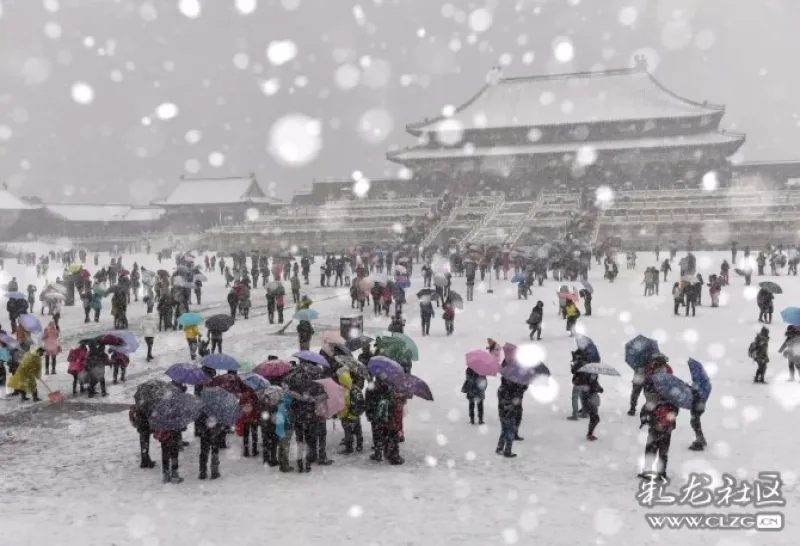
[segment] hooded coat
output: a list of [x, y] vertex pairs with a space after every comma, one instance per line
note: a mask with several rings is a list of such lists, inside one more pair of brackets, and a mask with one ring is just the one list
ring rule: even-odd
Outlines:
[[42, 344], [45, 351], [48, 356], [54, 356], [61, 352], [61, 347], [59, 343], [59, 333], [55, 323], [51, 321], [45, 329], [42, 335]]
[[8, 388], [23, 391], [30, 394], [36, 390], [36, 382], [41, 376], [41, 356], [35, 351], [30, 351], [25, 354], [16, 370], [7, 383]]

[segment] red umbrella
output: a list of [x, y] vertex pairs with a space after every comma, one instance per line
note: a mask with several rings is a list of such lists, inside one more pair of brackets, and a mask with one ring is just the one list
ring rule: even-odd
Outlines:
[[129, 276], [130, 274], [130, 272], [126, 269], [122, 269], [119, 273], [119, 275], [125, 276]]
[[97, 337], [96, 339], [98, 343], [106, 345], [119, 346], [124, 345], [125, 341], [121, 338], [117, 336], [109, 334], [105, 334]]
[[91, 275], [89, 271], [85, 269], [81, 269], [79, 272], [79, 276], [80, 276], [84, 278], [91, 278]]
[[209, 386], [215, 387], [219, 387], [235, 395], [240, 395], [252, 389], [236, 374], [224, 374], [216, 376], [209, 381]]
[[289, 372], [292, 368], [291, 364], [285, 361], [279, 360], [267, 360], [254, 368], [252, 372], [266, 378], [270, 378], [279, 377]]

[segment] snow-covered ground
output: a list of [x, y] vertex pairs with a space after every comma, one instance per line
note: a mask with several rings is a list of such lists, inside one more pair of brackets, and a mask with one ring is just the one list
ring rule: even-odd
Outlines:
[[[181, 454], [183, 485], [162, 485], [159, 470], [139, 470], [137, 437], [122, 409], [139, 381], [160, 376], [168, 365], [186, 359], [187, 352], [180, 332], [156, 338], [156, 360], [148, 366], [137, 353], [126, 386], [111, 386], [109, 398], [91, 403], [107, 406], [108, 412], [92, 411], [85, 405], [50, 410], [44, 401], [28, 419], [11, 419], [0, 432], [0, 545], [127, 546], [306, 544], [310, 546], [354, 543], [381, 546], [436, 544], [636, 545], [663, 544], [734, 546], [796, 544], [800, 526], [796, 424], [800, 411], [800, 383], [788, 382], [786, 362], [777, 352], [785, 326], [777, 319], [773, 325], [768, 386], [752, 384], [755, 365], [747, 357], [747, 347], [758, 329], [755, 288], [745, 288], [740, 277], [723, 291], [722, 308], [698, 307], [696, 318], [673, 317], [670, 284], [661, 283], [661, 296], [642, 297], [642, 269], [656, 262], [651, 254], [641, 254], [637, 272], [622, 270], [617, 282], [609, 285], [596, 265], [590, 277], [595, 287], [594, 316], [580, 319], [579, 328], [596, 341], [605, 362], [618, 367], [623, 377], [600, 377], [604, 389], [597, 443], [585, 440], [587, 421], [567, 422], [570, 405], [569, 351], [575, 347], [556, 314], [555, 282], [549, 281], [526, 301], [517, 300], [516, 287], [507, 281], [495, 282], [493, 295], [479, 285], [475, 299], [457, 316], [454, 336], [445, 338], [442, 318], [437, 313], [429, 339], [420, 337], [414, 292], [423, 284], [416, 275], [409, 296], [407, 333], [416, 338], [422, 355], [413, 372], [429, 382], [436, 401], [413, 400], [408, 409], [402, 467], [373, 463], [367, 453], [348, 456], [335, 454], [342, 430], [338, 426], [327, 438], [336, 464], [326, 468], [314, 467], [311, 475], [283, 474], [242, 457], [238, 440], [222, 455], [222, 480], [210, 482], [197, 481], [197, 444]], [[690, 472], [727, 473], [753, 480], [759, 471], [781, 471], [785, 483], [787, 527], [779, 533], [731, 531], [652, 531], [636, 501], [638, 467], [645, 439], [637, 417], [626, 416], [631, 373], [623, 360], [623, 343], [639, 333], [656, 337], [678, 375], [689, 381], [687, 358], [702, 360], [713, 375], [714, 387], [703, 422], [710, 448], [702, 454], [686, 450], [694, 438], [683, 410], [673, 437], [669, 471], [677, 487]], [[539, 298], [546, 307], [543, 342], [522, 351], [543, 357], [553, 373], [552, 381], [529, 391], [516, 459], [507, 460], [494, 454], [499, 428], [496, 409], [497, 379], [491, 379], [486, 402], [487, 426], [469, 426], [466, 401], [459, 391], [464, 377], [464, 353], [485, 345], [487, 337], [519, 344], [527, 343], [526, 317]], [[259, 362], [274, 353], [285, 355], [296, 347], [293, 327], [282, 337], [266, 320], [262, 306], [250, 321], [239, 321], [225, 339], [226, 352]], [[321, 314], [320, 325], [338, 325], [338, 316], [351, 313], [346, 291], [314, 288], [310, 294]], [[63, 328], [66, 346], [98, 326], [83, 324], [80, 308], [66, 309]], [[216, 273], [205, 289], [203, 310], [225, 309], [223, 281]], [[776, 311], [800, 300], [800, 280], [780, 277], [786, 294], [776, 297]], [[701, 273], [717, 272], [724, 253], [697, 255]], [[32, 274], [7, 260], [6, 267], [25, 287]], [[52, 386], [70, 391], [63, 358]], [[384, 330], [389, 320], [365, 315], [367, 329]], [[124, 256], [129, 267], [135, 259], [149, 268], [158, 265], [153, 257]], [[129, 313], [133, 330], [145, 308], [135, 303]], [[20, 401], [0, 401], [7, 420]], [[456, 278], [453, 287], [464, 295], [463, 280]], [[105, 309], [101, 325], [110, 328], [111, 318]], [[254, 304], [263, 306], [264, 299], [254, 290]]]

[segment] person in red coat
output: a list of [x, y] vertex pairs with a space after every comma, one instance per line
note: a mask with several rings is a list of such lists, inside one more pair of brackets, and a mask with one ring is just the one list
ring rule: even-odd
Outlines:
[[387, 432], [387, 436], [385, 444], [387, 459], [391, 465], [402, 465], [404, 461], [399, 452], [399, 443], [404, 441], [403, 434], [403, 419], [404, 409], [407, 398], [406, 396], [395, 393], [393, 399], [389, 412], [386, 428]]
[[658, 353], [653, 355], [648, 363], [642, 368], [636, 370], [632, 385], [632, 389], [630, 397], [630, 407], [628, 413], [629, 416], [635, 416], [639, 397], [643, 390], [646, 397], [655, 393], [655, 389], [652, 381], [652, 377], [655, 373], [664, 372], [672, 374], [673, 370], [668, 363], [668, 358], [662, 354]]
[[258, 448], [258, 436], [259, 410], [258, 397], [253, 389], [246, 387], [240, 395], [239, 401], [242, 412], [236, 425], [236, 430], [241, 431], [243, 438], [243, 457], [256, 457], [259, 455]]

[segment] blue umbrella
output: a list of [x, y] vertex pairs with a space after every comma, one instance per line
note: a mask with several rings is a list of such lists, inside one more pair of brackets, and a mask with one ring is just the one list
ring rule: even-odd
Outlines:
[[521, 385], [527, 385], [534, 381], [538, 376], [542, 375], [549, 376], [550, 372], [546, 365], [542, 363], [532, 366], [524, 366], [515, 360], [513, 360], [506, 365], [502, 367], [500, 371], [501, 376], [508, 380]]
[[587, 363], [599, 363], [601, 359], [598, 348], [592, 339], [586, 336], [578, 334], [576, 337], [576, 341], [578, 348], [582, 350], [587, 359]]
[[659, 372], [652, 376], [653, 385], [658, 393], [670, 403], [681, 408], [687, 409], [691, 409], [694, 399], [692, 388], [678, 377], [669, 373]]
[[328, 361], [324, 356], [316, 352], [303, 350], [293, 354], [292, 356], [304, 361], [313, 363], [323, 367], [327, 367], [330, 365]]
[[37, 317], [31, 314], [23, 314], [18, 319], [24, 330], [32, 334], [39, 334], [43, 331], [41, 323]]
[[22, 300], [26, 300], [27, 296], [23, 293], [18, 291], [11, 291], [6, 294], [7, 298], [12, 299]]
[[294, 317], [296, 320], [300, 320], [311, 321], [316, 319], [319, 317], [319, 313], [315, 310], [311, 309], [304, 309], [295, 313]]
[[138, 339], [132, 332], [124, 330], [117, 330], [106, 333], [106, 334], [120, 338], [124, 342], [123, 346], [119, 346], [113, 347], [115, 351], [125, 354], [130, 354], [138, 350], [140, 345]]
[[219, 425], [227, 426], [231, 426], [235, 424], [242, 411], [239, 402], [239, 398], [235, 395], [219, 387], [205, 387], [200, 395], [200, 400], [202, 403], [202, 410]]
[[261, 390], [271, 386], [270, 382], [261, 376], [257, 374], [253, 373], [246, 373], [241, 376], [245, 383], [253, 389], [256, 390]]
[[201, 361], [201, 365], [218, 370], [234, 371], [239, 369], [239, 365], [236, 359], [228, 355], [220, 353], [216, 353], [205, 356]]
[[11, 360], [11, 356], [7, 349], [4, 347], [0, 347], [0, 362], [10, 362]]
[[519, 272], [514, 275], [511, 280], [512, 283], [519, 283], [523, 281], [525, 277], [524, 273], [523, 272]]
[[198, 325], [203, 323], [204, 319], [199, 313], [195, 312], [188, 312], [180, 315], [177, 320], [178, 324], [182, 326], [187, 326]]
[[787, 323], [794, 326], [800, 325], [800, 308], [796, 307], [790, 307], [782, 310], [780, 314], [782, 319]]
[[199, 368], [190, 364], [184, 363], [178, 363], [172, 365], [166, 370], [165, 374], [175, 382], [187, 385], [201, 385], [209, 381], [209, 376]]
[[625, 362], [635, 371], [640, 368], [644, 367], [647, 363], [655, 354], [659, 353], [659, 349], [657, 341], [641, 335], [640, 335], [625, 344]]
[[152, 430], [161, 430], [178, 431], [183, 429], [198, 418], [202, 411], [203, 407], [203, 403], [196, 397], [188, 393], [176, 392], [167, 397], [160, 400], [155, 404], [149, 418], [149, 423]]
[[404, 371], [401, 365], [395, 361], [385, 356], [373, 356], [368, 363], [368, 371], [373, 375], [389, 375], [398, 373], [403, 375]]
[[712, 387], [711, 381], [704, 367], [700, 362], [690, 358], [688, 363], [694, 387], [700, 394], [703, 401], [708, 401]]

